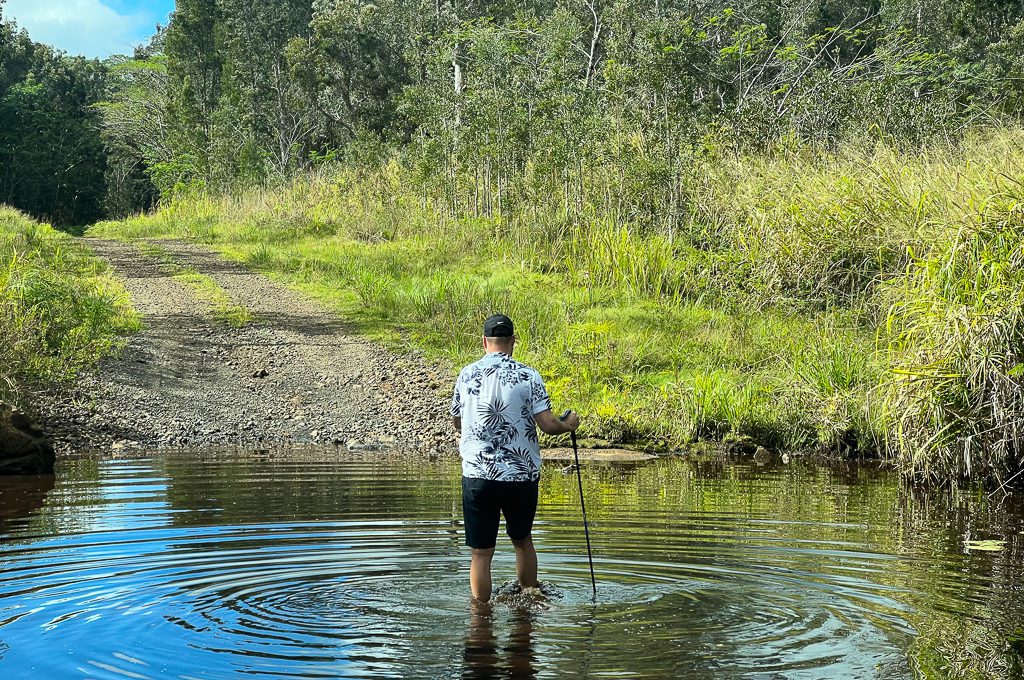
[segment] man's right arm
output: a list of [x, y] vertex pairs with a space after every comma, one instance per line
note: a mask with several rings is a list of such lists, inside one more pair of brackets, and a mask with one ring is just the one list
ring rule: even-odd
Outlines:
[[544, 433], [551, 435], [556, 435], [574, 431], [578, 428], [580, 423], [578, 415], [574, 412], [570, 412], [564, 421], [556, 417], [550, 409], [534, 414], [534, 418], [537, 425]]

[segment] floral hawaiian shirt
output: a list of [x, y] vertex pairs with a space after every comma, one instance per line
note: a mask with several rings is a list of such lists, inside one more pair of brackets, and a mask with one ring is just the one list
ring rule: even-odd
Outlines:
[[551, 403], [542, 379], [537, 371], [503, 353], [490, 353], [461, 371], [455, 386], [451, 409], [452, 416], [462, 418], [461, 454], [464, 477], [502, 481], [537, 481], [540, 476], [540, 453], [535, 415], [551, 408]]

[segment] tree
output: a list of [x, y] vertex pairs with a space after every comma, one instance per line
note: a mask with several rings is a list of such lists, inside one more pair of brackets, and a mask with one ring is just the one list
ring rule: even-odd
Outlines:
[[273, 0], [257, 3], [246, 0], [217, 0], [223, 22], [223, 55], [224, 61], [222, 102], [216, 122], [224, 127], [218, 130], [214, 153], [223, 158], [236, 159], [235, 175], [245, 180], [263, 177], [269, 174], [281, 176], [307, 164], [310, 144], [317, 130], [315, 111], [294, 81], [286, 60], [287, 45], [294, 37], [308, 37], [312, 10], [312, 0]]
[[114, 215], [126, 215], [149, 207], [155, 202], [155, 191], [169, 193], [199, 173], [199, 169], [189, 163], [194, 157], [176, 153], [172, 143], [173, 138], [169, 94], [170, 89], [165, 57], [159, 55], [140, 59], [113, 58], [110, 62], [108, 99], [96, 105], [102, 120], [102, 135], [109, 157], [107, 209]]
[[292, 76], [321, 119], [328, 141], [335, 146], [343, 145], [363, 131], [382, 137], [392, 133], [400, 134], [406, 126], [396, 111], [398, 102], [405, 87], [411, 83], [410, 65], [405, 56], [414, 39], [418, 4], [391, 0], [375, 3], [358, 0], [338, 0], [318, 5], [314, 13], [308, 38], [296, 37], [289, 43], [288, 56]]
[[221, 99], [224, 62], [222, 46], [223, 36], [223, 20], [216, 0], [179, 0], [167, 30], [164, 49], [167, 77], [166, 96], [168, 144], [173, 148], [182, 176], [177, 179], [186, 183], [200, 182], [209, 185], [217, 184], [212, 155], [216, 113]]

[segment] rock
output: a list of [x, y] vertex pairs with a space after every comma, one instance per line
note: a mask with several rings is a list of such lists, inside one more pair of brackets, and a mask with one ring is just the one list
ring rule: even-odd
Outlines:
[[49, 474], [53, 472], [55, 461], [55, 452], [49, 440], [29, 422], [23, 414], [7, 404], [0, 403], [0, 474], [15, 475]]
[[770, 452], [766, 449], [764, 447], [758, 446], [753, 457], [753, 461], [758, 465], [765, 465], [771, 461], [772, 457]]
[[260, 368], [253, 373], [252, 376], [254, 378], [260, 379], [268, 377], [269, 373], [266, 368]]
[[362, 451], [360, 452], [376, 452], [385, 450], [387, 446], [380, 444], [359, 442], [352, 439], [347, 445], [347, 450], [350, 452]]

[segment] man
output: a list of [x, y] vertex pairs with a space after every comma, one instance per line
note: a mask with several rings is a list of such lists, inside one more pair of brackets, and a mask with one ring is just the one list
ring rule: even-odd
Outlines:
[[484, 357], [461, 371], [456, 383], [451, 410], [454, 423], [461, 433], [463, 511], [467, 545], [472, 549], [470, 575], [472, 598], [485, 602], [491, 598], [491, 567], [501, 513], [505, 515], [506, 531], [515, 548], [517, 579], [522, 588], [537, 588], [537, 558], [531, 535], [537, 505], [540, 470], [540, 455], [537, 428], [550, 435], [572, 432], [579, 427], [579, 418], [571, 412], [563, 423], [552, 412], [549, 397], [539, 372], [511, 358], [516, 340], [512, 321], [506, 315], [496, 314], [484, 321], [483, 334]]

